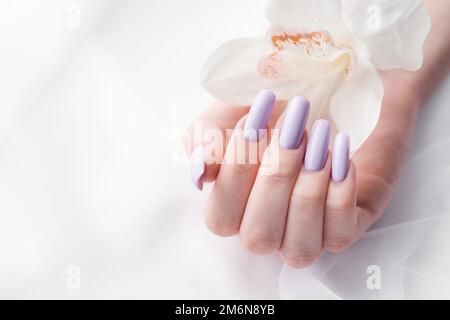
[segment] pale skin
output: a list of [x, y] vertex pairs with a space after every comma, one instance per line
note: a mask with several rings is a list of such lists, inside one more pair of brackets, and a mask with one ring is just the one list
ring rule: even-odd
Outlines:
[[[239, 235], [244, 247], [256, 254], [267, 254], [278, 250], [284, 261], [292, 267], [301, 268], [312, 264], [324, 251], [341, 252], [353, 244], [374, 223], [381, 217], [390, 201], [402, 170], [420, 109], [450, 71], [450, 0], [429, 0], [425, 2], [432, 21], [432, 29], [425, 45], [424, 64], [418, 72], [408, 72], [399, 70], [380, 72], [385, 89], [385, 94], [380, 119], [374, 131], [357, 152], [351, 158], [347, 178], [341, 182], [332, 181], [330, 177], [331, 164], [330, 155], [322, 171], [312, 172], [303, 169], [303, 162], [308, 136], [306, 132], [299, 147], [293, 151], [280, 148], [280, 170], [273, 175], [261, 174], [259, 164], [220, 164], [222, 159], [213, 159], [206, 165], [203, 182], [215, 182], [204, 211], [206, 225], [211, 231], [220, 236]], [[225, 129], [242, 128], [250, 107], [233, 107], [214, 104], [198, 120], [205, 130], [219, 129], [230, 148], [242, 137], [226, 137]], [[285, 103], [277, 102], [268, 127], [273, 129], [284, 109]], [[192, 127], [185, 136], [185, 146], [190, 156], [195, 146]], [[226, 143], [222, 155], [227, 156]]]

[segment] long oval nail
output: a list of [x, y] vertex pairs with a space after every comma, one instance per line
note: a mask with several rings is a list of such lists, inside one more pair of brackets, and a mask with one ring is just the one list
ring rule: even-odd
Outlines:
[[289, 103], [287, 109], [286, 114], [281, 131], [280, 140], [280, 146], [286, 149], [294, 149], [298, 148], [303, 137], [306, 124], [309, 113], [310, 103], [304, 98], [299, 96], [295, 96]]
[[305, 168], [310, 171], [319, 171], [323, 169], [327, 156], [329, 143], [330, 133], [330, 125], [328, 121], [321, 119], [316, 121], [312, 129], [311, 135], [308, 142], [305, 159]]
[[332, 159], [332, 180], [339, 182], [343, 181], [346, 177], [348, 172], [348, 168], [350, 148], [350, 140], [347, 134], [340, 133], [335, 137]]
[[191, 179], [194, 185], [198, 190], [202, 190], [203, 188], [203, 182], [202, 178], [205, 171], [204, 151], [204, 147], [201, 145], [195, 148], [192, 154], [191, 158], [191, 162], [190, 169]]
[[261, 90], [258, 94], [255, 100], [250, 109], [248, 117], [245, 123], [244, 130], [244, 138], [249, 141], [253, 142], [257, 142], [264, 134], [264, 130], [267, 129], [268, 124], [270, 116], [271, 115], [276, 98], [274, 93], [268, 90]]

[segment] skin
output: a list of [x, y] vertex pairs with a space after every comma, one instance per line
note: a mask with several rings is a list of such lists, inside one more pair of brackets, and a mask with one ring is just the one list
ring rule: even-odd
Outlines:
[[[225, 107], [220, 104], [212, 105], [198, 120], [204, 130], [214, 129], [221, 133], [223, 150], [208, 158], [203, 181], [215, 183], [208, 199], [204, 214], [206, 224], [211, 231], [220, 236], [230, 236], [239, 234], [243, 245], [249, 250], [257, 254], [266, 254], [278, 250], [287, 264], [299, 268], [309, 266], [326, 250], [339, 253], [352, 245], [367, 229], [381, 217], [390, 201], [402, 170], [420, 109], [450, 71], [450, 35], [447, 30], [450, 17], [450, 4], [448, 0], [430, 0], [425, 2], [432, 21], [432, 29], [425, 45], [424, 64], [419, 71], [411, 72], [396, 70], [379, 73], [386, 89], [380, 119], [374, 131], [350, 161], [348, 177], [342, 182], [335, 182], [330, 179], [330, 155], [323, 170], [317, 172], [308, 172], [303, 167], [304, 156], [308, 137], [307, 132], [297, 150], [283, 150], [274, 139], [267, 148], [279, 148], [281, 166], [276, 174], [261, 174], [260, 163], [252, 164], [220, 163], [229, 156], [231, 148], [237, 143], [247, 143], [236, 129], [231, 136], [226, 134], [227, 129], [243, 127], [249, 107]], [[285, 103], [277, 102], [268, 127], [279, 127], [277, 122], [285, 107]], [[194, 124], [188, 131], [184, 141], [189, 156], [195, 147]], [[263, 155], [262, 164], [268, 156]], [[266, 146], [260, 146], [264, 152]], [[234, 192], [238, 188], [243, 192]]]

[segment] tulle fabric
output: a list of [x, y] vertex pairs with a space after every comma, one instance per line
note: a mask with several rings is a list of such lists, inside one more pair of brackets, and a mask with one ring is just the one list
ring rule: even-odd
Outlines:
[[[304, 270], [297, 270], [284, 266], [280, 275], [280, 297], [290, 299], [405, 299], [450, 298], [450, 276], [448, 272], [450, 264], [450, 253], [447, 249], [450, 242], [450, 139], [447, 138], [423, 149], [410, 159], [395, 197], [389, 208], [381, 220], [352, 247], [343, 253], [337, 254], [327, 253], [313, 266]], [[368, 268], [374, 265], [380, 268], [381, 285], [379, 289], [366, 285], [370, 274]], [[430, 122], [425, 125], [432, 128], [434, 124]], [[440, 112], [437, 110], [426, 109], [430, 112]]]

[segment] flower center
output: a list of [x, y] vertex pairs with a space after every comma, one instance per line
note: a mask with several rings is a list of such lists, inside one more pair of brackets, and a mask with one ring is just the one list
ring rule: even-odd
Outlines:
[[291, 34], [285, 33], [277, 35], [273, 35], [271, 38], [272, 45], [278, 50], [285, 50], [289, 46], [293, 45], [304, 50], [308, 55], [329, 49], [330, 48], [335, 46], [334, 40], [332, 38], [328, 33], [316, 31], [317, 32], [303, 33], [299, 33]]
[[337, 46], [335, 42], [329, 33], [325, 31], [303, 32], [293, 29], [285, 29], [278, 27], [272, 27], [268, 33], [268, 39], [275, 52], [263, 58], [259, 61], [258, 69], [261, 75], [265, 78], [272, 79], [295, 78], [308, 81], [314, 81], [327, 77], [339, 75], [345, 76], [350, 73], [352, 64], [352, 57], [351, 50], [347, 48]]

